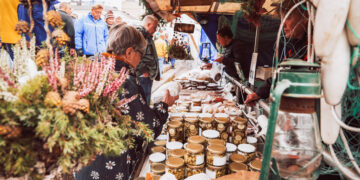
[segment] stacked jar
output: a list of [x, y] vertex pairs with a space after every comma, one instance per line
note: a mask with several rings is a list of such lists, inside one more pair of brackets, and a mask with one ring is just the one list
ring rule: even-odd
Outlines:
[[218, 139], [220, 137], [220, 133], [218, 131], [214, 130], [206, 130], [202, 132], [202, 136], [206, 139], [206, 146], [208, 146], [209, 142], [209, 140], [214, 139]]
[[168, 127], [169, 141], [176, 141], [183, 142], [183, 126], [181, 121], [172, 121], [168, 122]]
[[226, 143], [226, 148], [227, 162], [229, 162], [229, 159], [231, 155], [236, 153], [237, 147], [237, 146], [231, 143]]
[[215, 129], [214, 126], [213, 122], [214, 120], [213, 115], [209, 113], [203, 113], [199, 114], [199, 125], [201, 129], [201, 132], [206, 130]]
[[235, 117], [232, 123], [232, 140], [233, 144], [238, 145], [242, 143], [246, 143], [246, 135], [247, 123], [247, 119], [245, 118], [239, 117]]
[[184, 159], [185, 153], [186, 155], [186, 150], [184, 149], [173, 149], [175, 150], [171, 150], [169, 153], [168, 157], [175, 157]]
[[260, 159], [256, 159], [252, 161], [249, 163], [249, 170], [252, 171], [260, 172], [261, 171], [262, 161]]
[[243, 170], [247, 171], [248, 169], [246, 164], [241, 163], [237, 163], [233, 162], [234, 163], [230, 163], [229, 166], [229, 172], [230, 174], [235, 173], [241, 170]]
[[157, 152], [152, 154], [149, 156], [150, 165], [151, 164], [158, 163], [162, 163], [162, 164], [164, 163], [166, 158], [165, 154]]
[[190, 143], [188, 143], [185, 148], [186, 148], [185, 160], [186, 166], [186, 173], [187, 177], [197, 174], [206, 172], [204, 170], [205, 155], [204, 154], [204, 146], [200, 144]]
[[216, 144], [212, 144], [207, 147], [206, 159], [207, 165], [206, 170], [206, 174], [212, 179], [220, 177], [225, 175], [226, 173], [226, 147], [221, 145]]
[[171, 113], [170, 116], [170, 121], [178, 121], [183, 122], [183, 113]]
[[199, 106], [194, 106], [190, 108], [190, 113], [201, 113], [202, 112], [202, 108]]
[[198, 135], [199, 127], [198, 121], [199, 123], [198, 114], [196, 113], [186, 113], [184, 116], [185, 121], [184, 125], [185, 137], [186, 139], [191, 136]]
[[164, 173], [165, 175], [165, 164], [157, 163], [153, 163], [155, 164], [151, 164], [150, 167], [151, 172], [153, 175], [162, 176]]
[[229, 139], [229, 129], [230, 125], [229, 120], [229, 115], [222, 113], [218, 113], [216, 114], [215, 115], [216, 127], [217, 131], [219, 131], [221, 139], [225, 140], [227, 143]]
[[250, 144], [239, 144], [238, 147], [238, 154], [244, 155], [246, 158], [246, 162], [250, 162], [254, 159], [256, 154], [255, 155], [255, 150], [256, 150], [255, 146], [254, 146]]
[[223, 146], [227, 145], [226, 144], [226, 142], [224, 140], [220, 139], [210, 139], [208, 142], [209, 145], [215, 144]]
[[159, 153], [165, 153], [165, 147], [161, 146], [155, 146], [151, 148], [151, 152], [154, 153], [158, 152]]
[[192, 102], [193, 107], [194, 106], [198, 106], [199, 107], [200, 106], [201, 108], [201, 99], [193, 99]]
[[181, 149], [183, 148], [183, 144], [180, 142], [172, 141], [174, 142], [168, 142], [166, 145], [166, 153], [168, 157], [169, 157], [169, 156], [171, 152], [172, 151], [177, 149]]
[[176, 178], [177, 180], [181, 180], [184, 179], [185, 175], [185, 171], [184, 160], [180, 158], [172, 157], [171, 157], [166, 160], [166, 172], [169, 173], [173, 174]]
[[205, 149], [206, 145], [206, 139], [202, 136], [192, 136], [188, 138], [187, 142], [190, 143], [200, 144], [204, 146]]

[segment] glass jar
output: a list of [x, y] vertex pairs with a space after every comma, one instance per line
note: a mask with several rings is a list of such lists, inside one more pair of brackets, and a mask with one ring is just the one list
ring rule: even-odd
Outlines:
[[191, 136], [198, 135], [199, 128], [198, 119], [198, 114], [196, 113], [186, 113], [184, 116], [185, 121], [184, 125], [185, 137], [186, 139]]
[[249, 170], [252, 171], [260, 172], [261, 171], [262, 161], [260, 159], [256, 159], [252, 161], [249, 163]]
[[219, 145], [215, 144], [216, 145], [212, 144], [214, 145], [209, 145], [207, 149], [208, 150], [206, 156], [207, 157], [206, 160], [207, 164], [214, 166], [224, 166], [226, 163], [226, 147], [224, 146]]
[[187, 141], [189, 143], [194, 143], [203, 145], [205, 148], [206, 140], [203, 136], [192, 136], [188, 138]]
[[202, 112], [202, 108], [199, 106], [193, 106], [195, 107], [191, 107], [190, 112], [191, 113], [201, 113]]
[[233, 144], [237, 145], [241, 144], [244, 139], [246, 139], [246, 134], [247, 124], [248, 120], [245, 118], [239, 117], [235, 117], [235, 118], [232, 123], [232, 138]]
[[166, 145], [166, 141], [164, 140], [158, 140], [154, 142], [154, 145], [157, 146], [161, 146], [165, 147]]
[[225, 140], [227, 142], [229, 138], [229, 126], [230, 128], [229, 119], [229, 115], [222, 113], [217, 113], [216, 115], [215, 113], [216, 130], [218, 130], [220, 134], [221, 139]]
[[200, 106], [201, 108], [201, 99], [193, 99], [192, 101], [192, 105], [195, 106]]
[[195, 166], [191, 165], [188, 165], [187, 163], [186, 168], [186, 177], [189, 177], [197, 174], [204, 173], [205, 173], [205, 165], [203, 162], [203, 164]]
[[257, 145], [257, 140], [258, 142], [257, 138], [256, 138], [252, 136], [248, 136], [247, 139], [247, 144], [250, 144], [254, 146], [255, 148]]
[[255, 157], [255, 150], [256, 150], [255, 146], [248, 144], [239, 144], [238, 147], [238, 154], [244, 155], [246, 158], [246, 162], [248, 162], [252, 161]]
[[154, 153], [149, 156], [150, 165], [154, 163], [164, 163], [166, 158], [165, 154], [157, 152], [158, 153]]
[[209, 130], [210, 129], [214, 129], [213, 122], [214, 119], [212, 114], [208, 113], [203, 113], [199, 114], [199, 125], [201, 129], [201, 131]]
[[165, 174], [165, 164], [159, 163], [154, 163], [150, 165], [150, 170], [153, 175], [163, 176], [161, 175]]
[[224, 166], [213, 166], [208, 164], [206, 168], [206, 175], [207, 175], [212, 179], [213, 179], [226, 175], [226, 168], [225, 164]]
[[187, 165], [191, 165], [195, 166], [199, 165], [204, 164], [204, 160], [205, 158], [204, 153], [204, 149], [203, 145], [199, 144], [192, 143], [188, 143], [185, 148], [186, 149], [186, 153], [184, 157], [185, 162]]
[[173, 174], [176, 178], [177, 180], [181, 180], [184, 179], [185, 175], [185, 173], [184, 160], [180, 158], [172, 157], [171, 157], [166, 160], [166, 172], [169, 173]]
[[174, 141], [172, 142], [168, 142], [166, 145], [166, 152], [168, 157], [169, 155], [169, 153], [173, 150], [178, 149], [182, 149], [183, 145], [181, 142], [178, 142]]
[[154, 153], [158, 152], [159, 153], [165, 153], [165, 149], [166, 151], [165, 147], [161, 146], [155, 146], [151, 148], [151, 152]]
[[173, 149], [175, 150], [171, 150], [169, 153], [168, 157], [171, 157], [184, 158], [185, 154], [186, 154], [186, 150], [184, 149]]
[[226, 142], [224, 140], [220, 139], [210, 139], [208, 142], [209, 145], [214, 144], [216, 144], [224, 146], [226, 145]]
[[168, 122], [168, 127], [169, 141], [178, 141], [182, 142], [183, 140], [183, 127], [181, 122], [179, 121], [172, 121]]
[[206, 130], [202, 132], [203, 137], [207, 138], [206, 139], [206, 146], [207, 146], [210, 139], [215, 139], [219, 138], [220, 134], [218, 131], [214, 130]]
[[231, 143], [226, 143], [226, 150], [227, 162], [229, 162], [229, 159], [232, 154], [236, 153], [237, 147], [237, 146]]
[[190, 107], [192, 102], [188, 100], [184, 100], [182, 101], [178, 101], [178, 105], [177, 103], [178, 107], [182, 106], [188, 108]]
[[183, 119], [183, 113], [171, 113], [170, 116], [170, 121], [181, 121], [182, 123]]
[[176, 112], [181, 113], [188, 112], [188, 106], [179, 106], [176, 108]]
[[243, 170], [247, 171], [248, 169], [247, 165], [243, 163], [237, 163], [233, 162], [229, 164], [229, 170], [230, 174], [235, 173], [241, 170]]
[[241, 163], [246, 163], [246, 157], [243, 155], [235, 153], [235, 154], [230, 155], [229, 160], [230, 158], [230, 162]]

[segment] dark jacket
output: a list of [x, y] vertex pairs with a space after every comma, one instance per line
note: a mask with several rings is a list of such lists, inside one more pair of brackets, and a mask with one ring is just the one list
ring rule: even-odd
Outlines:
[[63, 28], [63, 31], [69, 36], [70, 40], [70, 42], [66, 45], [70, 48], [75, 49], [75, 45], [74, 34], [75, 34], [74, 25], [72, 17], [65, 12], [61, 10], [58, 11], [61, 16], [62, 20], [65, 24]]
[[[291, 58], [302, 59], [307, 60], [307, 36], [303, 36], [305, 37], [300, 40], [293, 40], [288, 43], [286, 47], [278, 49], [282, 52], [279, 52], [280, 56], [280, 60]], [[258, 89], [257, 87], [256, 93], [260, 98], [265, 99], [269, 97], [272, 83], [272, 78], [268, 78]], [[281, 41], [280, 44], [283, 44]]]
[[153, 39], [152, 40], [153, 37], [147, 32], [145, 28], [141, 26], [142, 27], [137, 27], [137, 28], [142, 34], [147, 42], [147, 45], [143, 56], [140, 62], [137, 67], [136, 71], [136, 75], [139, 76], [143, 75], [145, 72], [149, 72], [149, 75], [150, 79], [155, 80], [160, 80], [160, 73], [157, 54]]
[[243, 49], [245, 49], [245, 44], [243, 43], [239, 40], [233, 39], [228, 45], [224, 47], [222, 54], [223, 60], [223, 64], [225, 65], [224, 69], [226, 73], [234, 78], [239, 80], [240, 78], [237, 73], [236, 70], [234, 62], [236, 62], [240, 63], [243, 73], [246, 79], [248, 79], [251, 62], [251, 59], [245, 58], [248, 56], [245, 56]]
[[[154, 104], [154, 108], [152, 110], [146, 103], [145, 96], [142, 88], [139, 84], [134, 70], [128, 65], [117, 59], [115, 69], [119, 72], [123, 66], [130, 71], [129, 77], [127, 78], [122, 87], [123, 89], [119, 99], [129, 98], [135, 95], [138, 95], [135, 100], [126, 105], [122, 106], [121, 111], [122, 114], [131, 116], [131, 119], [135, 121], [139, 121], [147, 124], [149, 128], [153, 131], [155, 137], [157, 137], [161, 132], [163, 124], [165, 123], [168, 116], [168, 105], [162, 102]], [[104, 155], [98, 156], [91, 165], [83, 168], [79, 173], [75, 174], [75, 179], [80, 180], [98, 179], [100, 180], [117, 179], [126, 180], [131, 179], [136, 166], [139, 162], [140, 158], [143, 154], [141, 145], [143, 141], [136, 137], [136, 142], [135, 147], [126, 151], [121, 155], [114, 157], [105, 157]]]

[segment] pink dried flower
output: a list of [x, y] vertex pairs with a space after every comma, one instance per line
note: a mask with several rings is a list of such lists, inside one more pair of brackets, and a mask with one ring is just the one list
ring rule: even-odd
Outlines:
[[125, 98], [121, 100], [121, 101], [116, 104], [116, 107], [119, 109], [121, 109], [121, 107], [131, 102], [137, 98], [138, 96], [138, 94], [134, 95], [133, 96], [129, 98]]
[[0, 69], [0, 78], [2, 78], [9, 86], [13, 87], [15, 84], [15, 83], [11, 81], [9, 76], [1, 69], [1, 66]]

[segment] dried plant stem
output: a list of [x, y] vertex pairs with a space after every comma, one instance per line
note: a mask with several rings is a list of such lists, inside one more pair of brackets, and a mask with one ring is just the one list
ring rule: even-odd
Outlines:
[[28, 34], [29, 38], [32, 39], [32, 33], [34, 26], [34, 21], [32, 15], [32, 7], [31, 0], [27, 0], [29, 5], [28, 12], [30, 20], [30, 28]]

